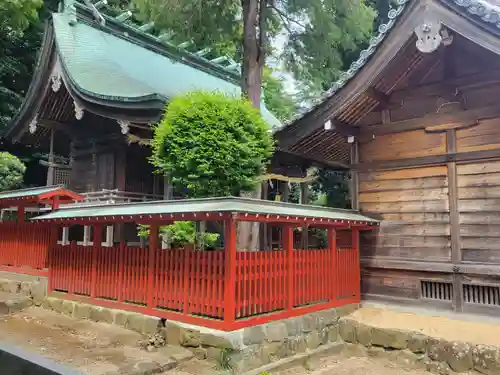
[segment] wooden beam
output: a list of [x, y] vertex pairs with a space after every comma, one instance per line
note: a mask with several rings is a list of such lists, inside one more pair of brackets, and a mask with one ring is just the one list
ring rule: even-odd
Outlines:
[[[359, 179], [357, 170], [353, 169], [351, 172], [351, 182], [350, 186], [351, 200], [351, 208], [355, 210], [359, 210]], [[350, 153], [350, 157], [351, 163], [357, 165], [359, 162], [359, 150], [357, 138], [354, 143], [351, 144]]]
[[329, 167], [333, 169], [348, 169], [350, 165], [339, 161], [331, 161], [321, 160], [317, 158], [313, 157], [309, 155], [304, 155], [286, 150], [282, 150], [281, 148], [278, 148], [278, 151], [292, 155], [300, 157], [307, 161], [313, 162], [315, 164], [322, 166]]
[[489, 159], [500, 159], [500, 149], [493, 149], [491, 150], [486, 150], [448, 154], [437, 155], [395, 160], [362, 163], [355, 165], [351, 165], [350, 168], [362, 172], [374, 171], [378, 170], [399, 169], [419, 167], [434, 165], [443, 165], [453, 161], [458, 163]]
[[[448, 197], [449, 202], [450, 222], [451, 244], [451, 260], [454, 265], [460, 264], [461, 260], [460, 225], [458, 202], [458, 198], [457, 169], [456, 162], [450, 161], [447, 165], [447, 171], [449, 192]], [[456, 312], [461, 312], [463, 309], [463, 305], [462, 280], [460, 275], [454, 272], [453, 279], [453, 304]], [[446, 152], [452, 154], [456, 153], [456, 129], [451, 129], [446, 131]], [[455, 266], [452, 270], [456, 270]]]
[[500, 265], [469, 263], [462, 263], [457, 266], [450, 262], [440, 262], [388, 259], [385, 257], [361, 257], [361, 264], [363, 268], [375, 268], [413, 271], [424, 272], [446, 273], [449, 274], [455, 273], [491, 276], [498, 276], [500, 273]]
[[392, 122], [388, 124], [379, 124], [361, 128], [361, 136], [383, 135], [418, 130], [440, 125], [440, 126], [449, 125], [459, 125], [464, 124], [464, 126], [469, 125], [475, 121], [493, 118], [500, 117], [500, 106], [488, 106], [475, 109], [465, 110], [451, 114], [438, 114], [426, 117]]
[[[495, 85], [500, 83], [500, 70], [495, 70], [464, 76], [456, 77], [448, 76], [454, 72], [448, 72], [443, 81], [428, 84], [395, 91], [391, 94], [391, 100], [395, 101], [412, 99], [438, 95], [442, 93], [444, 87], [452, 87], [460, 89], [470, 89], [475, 87]], [[446, 60], [449, 57], [445, 57]]]

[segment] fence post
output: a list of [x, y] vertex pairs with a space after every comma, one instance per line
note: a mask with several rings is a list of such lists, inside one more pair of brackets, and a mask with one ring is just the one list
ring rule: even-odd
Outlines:
[[290, 225], [284, 225], [282, 229], [283, 231], [283, 245], [285, 254], [286, 264], [286, 274], [287, 296], [287, 310], [292, 310], [294, 306], [294, 292], [293, 288], [294, 274], [293, 243], [294, 245], [293, 236], [293, 227]]
[[328, 227], [328, 244], [330, 252], [331, 272], [332, 277], [331, 288], [332, 288], [331, 293], [331, 300], [334, 301], [337, 299], [337, 276], [338, 272], [337, 267], [337, 243], [336, 230], [332, 227]]
[[50, 228], [50, 236], [49, 245], [47, 251], [47, 257], [45, 265], [45, 268], [48, 268], [48, 293], [51, 293], [53, 290], [54, 275], [55, 261], [55, 253], [57, 245], [58, 227], [54, 224], [48, 224]]
[[118, 292], [117, 301], [119, 302], [123, 302], [123, 298], [124, 278], [124, 265], [125, 259], [124, 254], [126, 246], [124, 241], [121, 241], [119, 247], [119, 269]]
[[158, 236], [159, 228], [157, 224], [151, 224], [149, 231], [149, 252], [148, 256], [149, 260], [148, 269], [147, 299], [147, 304], [148, 308], [154, 308], [154, 295], [155, 269], [155, 256], [158, 246]]
[[360, 296], [361, 283], [360, 276], [360, 264], [359, 233], [359, 229], [355, 228], [352, 228], [352, 249], [354, 252], [355, 261], [355, 265], [356, 269], [354, 270], [356, 277], [356, 281], [355, 288], [356, 286], [355, 294], [358, 299]]
[[236, 234], [237, 230], [235, 217], [231, 217], [225, 221], [225, 272], [224, 277], [225, 281], [224, 290], [224, 325], [229, 328], [235, 320], [236, 313], [235, 309], [236, 287], [236, 263], [237, 243]]
[[91, 285], [91, 292], [90, 294], [91, 298], [96, 298], [97, 278], [97, 270], [98, 252], [101, 246], [102, 236], [102, 225], [96, 223], [93, 227], [93, 241], [92, 252]]

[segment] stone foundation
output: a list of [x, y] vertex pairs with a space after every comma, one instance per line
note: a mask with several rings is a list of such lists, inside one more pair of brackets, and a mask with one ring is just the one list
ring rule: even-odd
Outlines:
[[[32, 304], [37, 306], [41, 306], [46, 297], [47, 293], [47, 287], [46, 280], [40, 279], [35, 279], [23, 281], [19, 280], [5, 279], [0, 279], [0, 291], [11, 294], [11, 295], [15, 296], [15, 299], [24, 301], [22, 305], [26, 307]], [[30, 301], [29, 305], [27, 302], [28, 298]]]
[[339, 335], [344, 342], [349, 343], [347, 349], [359, 356], [387, 356], [401, 364], [424, 369], [430, 372], [442, 375], [457, 373], [467, 373], [474, 371], [488, 375], [495, 375], [500, 374], [500, 348], [492, 346], [472, 344], [458, 341], [452, 342], [440, 338], [430, 337], [418, 332], [369, 326], [349, 318], [344, 318], [339, 320]]
[[42, 306], [60, 313], [80, 319], [89, 319], [93, 321], [119, 325], [145, 335], [151, 335], [160, 330], [164, 330], [167, 344], [178, 345], [190, 349], [197, 358], [219, 362], [223, 361], [233, 369], [240, 372], [258, 368], [279, 360], [314, 351], [328, 344], [339, 340], [339, 318], [349, 314], [358, 308], [358, 304], [318, 312], [230, 332], [226, 332], [177, 322], [125, 311], [100, 307], [75, 301], [65, 300], [52, 296], [46, 298]]

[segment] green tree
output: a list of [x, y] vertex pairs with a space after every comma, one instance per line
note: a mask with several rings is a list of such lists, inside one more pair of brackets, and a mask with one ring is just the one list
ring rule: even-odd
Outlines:
[[232, 98], [219, 93], [193, 92], [173, 99], [168, 105], [161, 121], [154, 129], [152, 162], [161, 173], [169, 176], [175, 189], [183, 192], [188, 198], [201, 197], [236, 195], [243, 191], [252, 191], [260, 181], [259, 177], [262, 173], [273, 151], [273, 144], [268, 125], [246, 99]]
[[42, 4], [42, 0], [25, 0], [21, 1], [0, 1], [0, 135], [1, 135], [22, 102], [31, 80], [34, 67], [44, 28], [44, 21], [49, 15], [51, 10], [55, 10], [57, 6], [57, 0], [47, 0], [43, 3], [43, 7], [39, 8]]
[[272, 75], [272, 70], [267, 67], [264, 71], [263, 81], [264, 99], [266, 106], [279, 120], [284, 121], [291, 119], [296, 112], [297, 108], [293, 97], [285, 91], [283, 80]]
[[4, 191], [13, 189], [17, 188], [22, 184], [23, 178], [26, 168], [24, 164], [15, 156], [7, 152], [0, 152], [0, 191]]
[[326, 169], [320, 169], [318, 172], [318, 176], [312, 184], [312, 190], [316, 192], [318, 198], [315, 204], [338, 208], [351, 208], [349, 185], [349, 172]]
[[327, 88], [337, 79], [340, 72], [348, 66], [369, 38], [376, 13], [364, 0], [191, 0], [132, 0], [144, 16], [144, 20], [154, 20], [157, 26], [193, 42], [197, 48], [213, 47], [220, 52], [224, 51], [242, 62], [242, 88], [255, 107], [259, 107], [266, 57], [276, 54], [270, 42], [283, 30], [287, 40], [283, 57], [288, 68], [300, 84], [305, 97], [310, 97]]

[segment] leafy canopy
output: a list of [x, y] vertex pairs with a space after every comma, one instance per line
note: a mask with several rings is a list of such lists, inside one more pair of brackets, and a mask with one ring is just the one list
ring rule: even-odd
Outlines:
[[[187, 244], [196, 244], [197, 234], [195, 222], [187, 221], [177, 221], [172, 224], [160, 227], [160, 235], [164, 241], [170, 242], [174, 248], [180, 248]], [[219, 240], [220, 236], [218, 233], [212, 233], [204, 232], [199, 234], [201, 242], [207, 247], [211, 248], [215, 246]], [[141, 237], [149, 237], [149, 226], [145, 225], [140, 225], [138, 228], [138, 235]]]
[[161, 121], [154, 129], [152, 162], [161, 173], [168, 175], [177, 191], [183, 191], [188, 198], [215, 196], [237, 195], [242, 191], [252, 191], [259, 182], [259, 177], [264, 170], [265, 166], [273, 151], [273, 141], [267, 124], [256, 109], [245, 99], [234, 98], [218, 93], [196, 91], [174, 98], [167, 107]]
[[[303, 98], [307, 99], [329, 88], [338, 78], [341, 72], [347, 69], [352, 61], [357, 58], [359, 52], [366, 44], [371, 34], [377, 13], [375, 7], [385, 10], [390, 0], [266, 0], [261, 2], [264, 6], [258, 13], [265, 19], [259, 32], [264, 34], [262, 50], [269, 56], [284, 64], [298, 82]], [[212, 48], [216, 53], [228, 55], [237, 61], [241, 61], [244, 53], [242, 45], [243, 35], [243, 14], [242, 4], [247, 4], [250, 0], [132, 0], [132, 6], [139, 9], [144, 21], [155, 21], [156, 26], [172, 33], [174, 42], [191, 40], [195, 49]], [[271, 43], [279, 36], [284, 42], [284, 50], [280, 51], [274, 48], [276, 44]]]
[[24, 173], [26, 169], [25, 165], [15, 156], [7, 152], [0, 152], [0, 191], [12, 190], [19, 187], [23, 180]]

